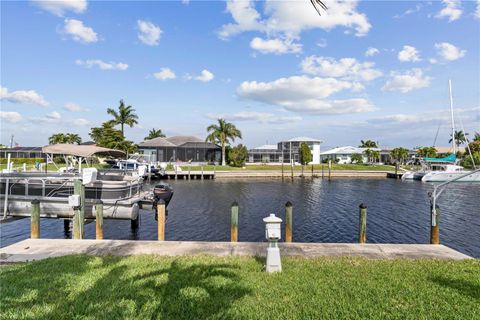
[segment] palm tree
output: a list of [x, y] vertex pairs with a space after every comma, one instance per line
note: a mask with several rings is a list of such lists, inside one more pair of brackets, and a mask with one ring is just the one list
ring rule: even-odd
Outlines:
[[222, 153], [222, 166], [225, 166], [225, 149], [226, 145], [230, 143], [230, 138], [233, 142], [237, 137], [242, 139], [242, 135], [240, 130], [238, 130], [234, 124], [225, 121], [225, 119], [218, 119], [218, 124], [213, 124], [207, 127], [207, 131], [208, 135], [206, 141], [214, 143], [218, 143], [221, 145]]
[[54, 134], [48, 138], [49, 144], [53, 144], [66, 143], [66, 135], [62, 133], [58, 133]]
[[361, 140], [361, 144], [360, 147], [363, 148], [378, 148], [378, 147], [377, 143], [371, 140], [365, 140], [367, 141]]
[[326, 5], [325, 5], [323, 1], [319, 0], [310, 0], [311, 3], [314, 7], [319, 15], [321, 15], [321, 9], [325, 10], [326, 11], [328, 9]]
[[[457, 146], [458, 147], [462, 144], [466, 142], [467, 141], [466, 136], [470, 134], [466, 133], [465, 133], [461, 130], [459, 131], [455, 131], [454, 135], [455, 143]], [[452, 137], [449, 141], [449, 143], [452, 143], [453, 139]]]
[[66, 143], [76, 144], [80, 144], [82, 141], [81, 137], [77, 134], [67, 133], [66, 136]]
[[143, 139], [146, 140], [150, 140], [159, 137], [166, 137], [166, 136], [162, 131], [161, 129], [156, 130], [155, 128], [154, 128], [149, 131], [149, 135]]
[[405, 148], [399, 147], [400, 148], [396, 148], [392, 149], [390, 153], [392, 158], [393, 159], [401, 163], [405, 163], [405, 159], [407, 159], [409, 154], [409, 150]]
[[82, 140], [80, 136], [77, 134], [69, 133], [63, 134], [65, 133], [56, 133], [49, 137], [49, 144], [69, 143], [70, 144], [80, 144]]
[[480, 141], [480, 133], [478, 132], [476, 132], [474, 136], [473, 141]]
[[134, 113], [135, 111], [132, 106], [125, 106], [123, 99], [121, 101], [120, 99], [120, 104], [118, 109], [118, 113], [115, 109], [109, 108], [107, 109], [107, 113], [113, 116], [114, 119], [110, 121], [115, 125], [120, 124], [121, 126], [121, 131], [123, 136], [125, 136], [124, 133], [124, 126], [125, 124], [132, 128], [135, 124], [138, 124], [138, 116]]

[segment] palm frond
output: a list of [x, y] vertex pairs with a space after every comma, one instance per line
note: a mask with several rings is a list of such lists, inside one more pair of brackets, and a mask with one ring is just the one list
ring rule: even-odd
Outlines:
[[321, 16], [321, 12], [322, 10], [326, 11], [328, 8], [324, 2], [320, 0], [310, 0], [311, 3], [319, 15]]

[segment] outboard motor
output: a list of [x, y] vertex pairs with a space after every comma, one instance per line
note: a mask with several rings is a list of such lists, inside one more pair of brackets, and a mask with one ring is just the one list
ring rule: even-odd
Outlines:
[[[153, 193], [154, 200], [153, 203], [153, 209], [155, 212], [155, 220], [158, 220], [157, 211], [158, 200], [163, 199], [165, 202], [165, 207], [167, 207], [173, 195], [173, 189], [169, 184], [163, 183], [165, 184], [158, 184], [154, 186]], [[167, 217], [168, 215], [168, 211], [167, 209], [165, 213]]]

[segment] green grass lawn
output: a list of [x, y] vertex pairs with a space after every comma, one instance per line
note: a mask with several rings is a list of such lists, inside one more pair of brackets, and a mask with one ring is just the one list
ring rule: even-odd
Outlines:
[[114, 257], [71, 256], [0, 268], [0, 305], [1, 319], [250, 319], [480, 319], [480, 264], [479, 260], [459, 261], [411, 260], [368, 260], [356, 258], [283, 258], [284, 273], [278, 274], [267, 274], [262, 271], [264, 259], [249, 257], [217, 257], [207, 256], [161, 257], [150, 256]]
[[[347, 170], [370, 171], [393, 171], [395, 167], [386, 165], [348, 164], [332, 164], [332, 170]], [[217, 166], [209, 165], [203, 166], [203, 171], [219, 171], [260, 170], [276, 170], [280, 171], [282, 169], [281, 165], [263, 165], [246, 165], [245, 169], [236, 167], [226, 166]], [[190, 169], [192, 171], [198, 171], [202, 170], [202, 166], [191, 166]], [[322, 165], [318, 164], [313, 166], [315, 171], [322, 170]], [[182, 171], [188, 171], [190, 166], [181, 166]], [[284, 171], [290, 171], [290, 166], [286, 164], [284, 167]], [[301, 166], [294, 166], [294, 171], [301, 171]], [[323, 167], [326, 173], [328, 170], [328, 165], [324, 163]], [[305, 171], [307, 172], [311, 170], [311, 165], [305, 167]]]

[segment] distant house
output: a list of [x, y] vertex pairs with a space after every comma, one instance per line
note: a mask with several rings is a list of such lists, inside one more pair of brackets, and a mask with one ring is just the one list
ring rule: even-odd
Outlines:
[[347, 164], [352, 163], [351, 158], [352, 154], [361, 154], [363, 158], [363, 162], [368, 162], [368, 157], [363, 153], [368, 149], [375, 151], [382, 151], [378, 148], [364, 148], [349, 146], [345, 146], [343, 147], [339, 147], [331, 149], [320, 154], [321, 160], [323, 162], [330, 160], [334, 163], [338, 158], [338, 163], [343, 164]]
[[214, 144], [193, 136], [171, 136], [173, 137], [163, 138], [159, 137], [150, 140], [146, 140], [138, 144], [139, 152], [147, 156], [151, 161], [160, 162], [175, 162], [179, 161], [186, 162], [219, 162], [221, 157], [221, 148]]
[[12, 159], [15, 158], [45, 158], [46, 156], [42, 151], [42, 147], [14, 147], [12, 148], [6, 148], [0, 149], [0, 158], [7, 158], [9, 153], [10, 154]]
[[[453, 147], [451, 146], [437, 146], [439, 147], [435, 147], [437, 154], [445, 155], [452, 154], [453, 152]], [[461, 146], [460, 147], [456, 147], [456, 151], [464, 153], [466, 150], [466, 148]]]
[[[391, 152], [394, 148], [389, 147], [373, 148], [365, 148], [349, 146], [345, 146], [343, 147], [338, 147], [321, 153], [321, 158], [323, 163], [329, 159], [334, 161], [338, 158], [338, 163], [343, 164], [347, 164], [351, 163], [351, 156], [354, 154], [361, 154], [364, 163], [368, 161], [368, 157], [364, 154], [367, 149], [380, 152], [380, 157], [377, 161], [381, 163], [393, 163], [394, 161], [391, 156]], [[412, 158], [415, 154], [415, 150], [409, 150], [409, 155], [407, 160]]]
[[279, 142], [275, 145], [264, 145], [249, 150], [247, 163], [299, 163], [300, 161], [299, 149], [301, 144], [305, 143], [309, 146], [312, 153], [313, 160], [312, 160], [311, 164], [320, 164], [320, 148], [321, 140], [305, 137], [298, 137]]

